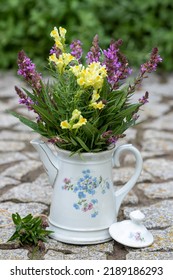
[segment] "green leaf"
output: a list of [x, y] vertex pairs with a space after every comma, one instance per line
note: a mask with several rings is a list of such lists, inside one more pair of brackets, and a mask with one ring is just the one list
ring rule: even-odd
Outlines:
[[25, 223], [31, 222], [30, 221], [32, 220], [32, 216], [33, 215], [29, 214], [21, 220]]
[[81, 146], [85, 151], [90, 152], [90, 150], [83, 141], [82, 139], [76, 136], [76, 139]]
[[45, 136], [45, 131], [39, 129], [38, 124], [24, 117], [17, 113], [12, 111], [8, 111], [9, 113], [18, 118], [21, 122], [29, 127], [36, 132], [37, 132], [42, 135]]
[[7, 242], [9, 242], [19, 238], [19, 236], [18, 232], [15, 231], [13, 235], [9, 238]]
[[77, 146], [79, 144], [71, 137], [70, 136], [70, 140], [74, 146]]
[[16, 214], [12, 214], [12, 219], [15, 225], [17, 225], [21, 222], [21, 218], [19, 214], [17, 212]]
[[93, 135], [97, 135], [99, 133], [98, 129], [89, 122], [87, 122], [85, 126], [82, 127], [83, 130], [87, 136], [88, 139], [92, 139]]
[[129, 106], [125, 109], [124, 109], [118, 113], [116, 119], [123, 118], [124, 118], [130, 114], [134, 113], [141, 105], [142, 104], [133, 104]]
[[49, 111], [42, 108], [38, 106], [40, 105], [32, 105], [32, 106], [37, 112], [46, 123], [50, 123], [51, 125], [57, 127], [57, 125], [58, 127], [57, 122], [54, 121], [55, 117], [54, 119], [54, 116], [51, 115], [50, 112], [47, 112]]

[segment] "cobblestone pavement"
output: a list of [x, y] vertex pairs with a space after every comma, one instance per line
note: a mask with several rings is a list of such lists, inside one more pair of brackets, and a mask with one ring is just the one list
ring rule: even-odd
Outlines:
[[[144, 161], [142, 173], [135, 187], [125, 199], [120, 210], [119, 219], [128, 219], [130, 210], [139, 209], [146, 215], [145, 224], [152, 233], [154, 237], [154, 242], [151, 246], [141, 249], [136, 249], [124, 246], [112, 241], [96, 245], [80, 246], [64, 244], [50, 238], [46, 244], [46, 248], [45, 252], [37, 256], [32, 255], [28, 248], [17, 248], [6, 243], [14, 230], [11, 219], [11, 213], [17, 212], [24, 217], [27, 213], [38, 214], [42, 213], [48, 216], [52, 190], [49, 184], [38, 155], [29, 142], [36, 135], [23, 125], [19, 123], [17, 119], [12, 116], [4, 110], [11, 109], [27, 114], [25, 110], [18, 106], [18, 100], [14, 90], [14, 85], [22, 85], [21, 81], [10, 72], [8, 73], [0, 73], [0, 259], [15, 259], [17, 260], [34, 258], [50, 260], [93, 259], [103, 260], [108, 259], [124, 259], [131, 260], [145, 259], [150, 260], [161, 259], [173, 259], [173, 76], [169, 76], [166, 82], [161, 82], [160, 78], [154, 75], [146, 81], [144, 85], [136, 95], [136, 98], [140, 98], [147, 89], [150, 93], [150, 102], [145, 106], [141, 112], [141, 123], [134, 128], [127, 131], [127, 136], [124, 142], [134, 144], [140, 151]], [[119, 169], [113, 170], [114, 181], [115, 185], [120, 186], [126, 182], [133, 172], [133, 159], [130, 155], [126, 155], [123, 160], [123, 165]]]

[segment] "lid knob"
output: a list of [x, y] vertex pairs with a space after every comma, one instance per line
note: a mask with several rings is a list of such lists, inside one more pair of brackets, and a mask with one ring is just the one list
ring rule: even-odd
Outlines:
[[130, 216], [130, 218], [133, 222], [138, 223], [140, 223], [144, 220], [145, 216], [140, 210], [134, 210], [136, 211], [132, 211], [129, 216]]

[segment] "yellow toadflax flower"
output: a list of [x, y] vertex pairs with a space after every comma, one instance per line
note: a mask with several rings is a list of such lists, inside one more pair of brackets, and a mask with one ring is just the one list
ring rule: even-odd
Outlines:
[[84, 119], [82, 115], [80, 115], [79, 120], [77, 123], [72, 126], [72, 129], [76, 129], [86, 124], [87, 123], [87, 119], [85, 117]]
[[92, 102], [93, 102], [97, 101], [100, 97], [100, 94], [95, 90], [94, 89], [92, 96]]
[[93, 102], [89, 105], [95, 109], [97, 109], [102, 110], [100, 109], [104, 108], [105, 104], [104, 105], [102, 101], [97, 102], [99, 103], [95, 102]]
[[54, 62], [56, 64], [58, 60], [58, 58], [57, 58], [55, 53], [53, 53], [53, 54], [49, 56], [49, 60], [50, 62]]
[[56, 47], [60, 49], [63, 53], [64, 51], [65, 37], [66, 31], [67, 33], [66, 29], [65, 29], [61, 27], [59, 27], [59, 31], [55, 26], [54, 29], [51, 31], [50, 36], [54, 38]]
[[[87, 123], [87, 119], [82, 116], [80, 111], [76, 109], [72, 112], [72, 117], [70, 118], [70, 122], [66, 121], [68, 120], [62, 121], [60, 125], [62, 129], [77, 129], [83, 125], [85, 125]], [[73, 122], [76, 120], [78, 120], [78, 122], [76, 123]]]
[[64, 53], [60, 55], [59, 54], [59, 58], [57, 58], [55, 53], [53, 53], [53, 54], [49, 56], [49, 60], [50, 62], [54, 62], [58, 69], [60, 73], [62, 73], [67, 65], [73, 60], [75, 60], [75, 57], [73, 56], [69, 53]]
[[71, 127], [71, 125], [67, 122], [69, 121], [65, 120], [61, 122], [60, 125], [62, 129], [70, 129]]
[[77, 78], [77, 82], [80, 86], [85, 88], [88, 87], [92, 86], [95, 90], [102, 88], [104, 79], [107, 76], [106, 67], [101, 65], [100, 62], [94, 62], [90, 64], [85, 68], [79, 65], [78, 67], [76, 66], [71, 67], [71, 69], [73, 73]]
[[67, 31], [65, 28], [59, 27], [59, 31], [61, 38], [63, 38], [65, 41], [65, 35]]
[[84, 70], [84, 66], [81, 64], [73, 66], [71, 66], [70, 69], [75, 76], [78, 77], [79, 76], [81, 71]]

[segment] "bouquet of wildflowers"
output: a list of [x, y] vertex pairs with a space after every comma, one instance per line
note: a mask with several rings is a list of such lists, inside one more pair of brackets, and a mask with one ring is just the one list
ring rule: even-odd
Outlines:
[[25, 105], [28, 109], [33, 111], [36, 115], [35, 121], [30, 120], [14, 112], [13, 115], [17, 117], [25, 124], [60, 148], [68, 150], [72, 152], [97, 152], [105, 150], [112, 144], [114, 144], [121, 138], [125, 136], [124, 132], [130, 127], [134, 125], [138, 117], [138, 112], [141, 106], [148, 102], [148, 91], [134, 104], [130, 102], [130, 98], [147, 74], [156, 70], [158, 63], [162, 61], [157, 48], [153, 49], [149, 60], [141, 66], [138, 76], [133, 80], [133, 84], [126, 84], [125, 81], [132, 71], [128, 64], [127, 58], [119, 51], [122, 44], [122, 40], [114, 41], [112, 40], [108, 49], [102, 50], [99, 45], [98, 35], [94, 36], [91, 48], [84, 59], [83, 57], [82, 44], [79, 40], [75, 40], [69, 45], [66, 44], [66, 30], [61, 27], [57, 30], [56, 26], [50, 34], [54, 41], [54, 45], [50, 51], [49, 60], [49, 69], [53, 79], [46, 83], [43, 80], [41, 74], [36, 71], [36, 67], [23, 51], [19, 52], [18, 57], [19, 75], [23, 76], [26, 81], [31, 87], [31, 91], [15, 87], [16, 92], [20, 98], [19, 103]]

